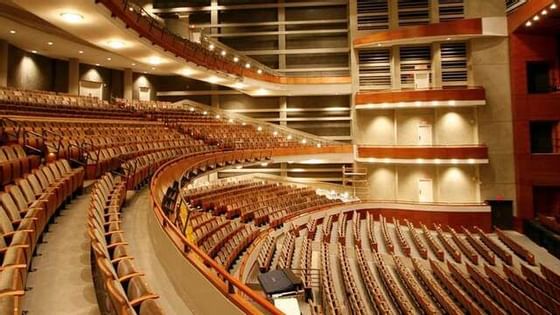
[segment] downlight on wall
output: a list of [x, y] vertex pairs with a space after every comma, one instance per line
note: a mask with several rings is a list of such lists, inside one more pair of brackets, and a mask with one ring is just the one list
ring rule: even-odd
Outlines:
[[[540, 16], [545, 17], [547, 16], [549, 12], [548, 12], [547, 8], [545, 8], [538, 13], [533, 16], [532, 18], [525, 22], [525, 26], [527, 27], [531, 27], [534, 23], [538, 22], [541, 18], [542, 17]], [[556, 2], [554, 2], [548, 7], [550, 10], [554, 10], [557, 9], [557, 5]]]

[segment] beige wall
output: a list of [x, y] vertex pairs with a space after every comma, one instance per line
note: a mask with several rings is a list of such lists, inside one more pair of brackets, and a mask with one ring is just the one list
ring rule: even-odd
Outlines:
[[356, 112], [355, 121], [356, 119], [356, 129], [354, 135], [354, 143], [358, 144], [381, 145], [395, 145], [394, 122], [394, 110], [377, 110], [375, 111], [361, 110]]
[[472, 108], [446, 108], [442, 109], [435, 109], [436, 122], [434, 128], [434, 144], [443, 145], [454, 145], [477, 144], [476, 134], [477, 126], [475, 115], [475, 110]]
[[477, 176], [477, 165], [399, 165], [371, 164], [362, 163], [359, 167], [365, 167], [368, 172], [369, 200], [387, 200], [410, 201], [417, 202], [419, 198], [418, 193], [418, 181], [421, 179], [431, 179], [433, 182], [433, 192], [434, 202], [465, 203], [479, 202], [479, 180]]
[[397, 110], [396, 118], [397, 124], [397, 128], [396, 132], [397, 136], [397, 140], [396, 144], [401, 145], [418, 145], [418, 125], [432, 125], [432, 140], [433, 142], [434, 124], [434, 113], [433, 109], [408, 109], [406, 110]]

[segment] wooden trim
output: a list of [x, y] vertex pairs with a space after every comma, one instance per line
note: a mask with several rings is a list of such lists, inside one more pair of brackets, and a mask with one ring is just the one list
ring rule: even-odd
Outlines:
[[488, 148], [485, 146], [434, 146], [428, 147], [416, 146], [418, 147], [410, 146], [377, 147], [371, 146], [358, 146], [358, 156], [361, 158], [381, 158], [404, 159], [488, 159]]
[[549, 7], [554, 1], [550, 0], [532, 0], [527, 2], [523, 5], [516, 9], [510, 14], [508, 16], [508, 31], [510, 34], [516, 31], [520, 27], [521, 27], [529, 20], [535, 15], [539, 13], [544, 9]]
[[474, 35], [482, 35], [482, 18], [476, 18], [474, 19], [464, 19], [446, 22], [398, 28], [398, 29], [381, 32], [377, 32], [354, 40], [353, 43], [354, 47], [366, 46], [382, 42], [395, 41], [399, 40], [441, 36]]
[[137, 32], [140, 36], [149, 39], [154, 45], [158, 45], [163, 49], [172, 53], [188, 62], [192, 62], [202, 67], [242, 77], [279, 84], [341, 84], [351, 83], [351, 77], [347, 76], [343, 77], [294, 77], [280, 76], [264, 72], [260, 75], [257, 68], [248, 69], [241, 65], [212, 52], [195, 43], [182, 39], [152, 23], [146, 18], [133, 11], [127, 10], [125, 6], [125, 2], [121, 0], [95, 0], [110, 10], [113, 16], [122, 20], [128, 28], [130, 28]]
[[433, 89], [425, 90], [402, 90], [392, 91], [370, 92], [360, 92], [356, 94], [355, 101], [356, 105], [374, 103], [394, 103], [403, 102], [426, 101], [447, 101], [454, 100], [458, 101], [467, 100], [484, 100], [486, 99], [484, 87], [463, 87], [461, 88]]

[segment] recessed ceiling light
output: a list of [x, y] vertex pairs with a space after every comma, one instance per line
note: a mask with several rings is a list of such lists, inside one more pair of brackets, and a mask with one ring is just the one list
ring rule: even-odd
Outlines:
[[147, 72], [145, 71], [142, 73], [147, 74]]
[[77, 51], [80, 53], [78, 54], [83, 54], [85, 52], [81, 50]]
[[532, 24], [532, 22], [530, 21], [528, 21], [524, 24], [528, 27], [530, 27]]
[[445, 39], [448, 41], [452, 39], [449, 37]]
[[209, 47], [210, 50], [213, 50], [215, 48], [214, 44], [210, 44]]
[[550, 9], [556, 9], [557, 7], [556, 3], [553, 3], [550, 7]]
[[221, 53], [222, 56], [226, 56], [227, 53], [224, 49]]
[[111, 40], [106, 43], [112, 48], [115, 49], [120, 49], [125, 47], [125, 43], [121, 41], [117, 40]]
[[135, 10], [131, 7], [129, 7], [129, 11], [132, 11]]
[[547, 15], [548, 13], [549, 12], [545, 9], [541, 11], [542, 16], [543, 15]]
[[234, 62], [238, 62], [239, 60], [239, 58], [238, 57], [234, 57], [233, 60]]
[[378, 42], [377, 47], [381, 47], [382, 45], [383, 44], [379, 43]]
[[258, 69], [257, 72], [258, 74], [262, 74], [263, 71], [260, 69]]
[[250, 63], [246, 63], [245, 66], [245, 68], [249, 69], [250, 67], [251, 69], [251, 64]]
[[66, 12], [59, 15], [67, 22], [70, 23], [78, 23], [82, 21], [83, 20], [83, 16], [76, 13]]
[[96, 63], [95, 66], [100, 66], [100, 64], [98, 63]]
[[108, 56], [107, 61], [111, 61], [112, 59], [113, 58], [109, 57]]
[[540, 20], [540, 17], [537, 15], [533, 17], [533, 20], [536, 21]]
[[54, 43], [50, 41], [46, 43], [49, 44], [47, 45], [52, 46]]
[[150, 57], [148, 62], [153, 65], [159, 65], [161, 63], [161, 59], [159, 57], [155, 56], [154, 57]]
[[133, 63], [130, 65], [135, 66], [136, 66], [136, 63]]
[[10, 30], [9, 33], [12, 34], [16, 34], [16, 31], [14, 30]]
[[32, 53], [36, 54], [37, 52], [37, 50], [31, 50]]

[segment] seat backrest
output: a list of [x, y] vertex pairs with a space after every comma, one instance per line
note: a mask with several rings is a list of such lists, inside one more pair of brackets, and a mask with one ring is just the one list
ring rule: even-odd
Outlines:
[[15, 182], [19, 187], [23, 193], [28, 204], [33, 203], [36, 199], [36, 197], [31, 186], [31, 185], [27, 179], [28, 178], [24, 178], [23, 179], [19, 179]]
[[18, 157], [16, 153], [13, 148], [13, 146], [3, 146], [2, 149], [9, 160], [14, 160], [18, 159]]
[[140, 315], [163, 315], [165, 314], [163, 310], [157, 302], [153, 299], [150, 299], [143, 301], [140, 307], [139, 314]]
[[18, 157], [23, 158], [27, 156], [27, 155], [22, 146], [18, 145], [11, 146]]
[[41, 187], [41, 192], [50, 186], [50, 182], [49, 181], [42, 170], [42, 168], [34, 171], [33, 173], [36, 177], [42, 188]]
[[37, 195], [41, 194], [43, 192], [43, 188], [38, 178], [35, 174], [28, 174], [26, 177], [26, 179], [29, 183], [32, 189], [34, 194]]
[[5, 209], [0, 204], [0, 231], [2, 234], [6, 234], [10, 233], [14, 231], [12, 223]]
[[19, 210], [22, 211], [26, 210], [28, 207], [28, 203], [22, 191], [19, 186], [15, 185], [10, 185], [5, 187], [5, 191], [9, 193], [12, 197], [18, 207]]
[[14, 201], [9, 193], [5, 192], [0, 192], [0, 203], [6, 211], [7, 214], [11, 221], [16, 221], [21, 219], [21, 216], [17, 205]]
[[136, 315], [136, 313], [130, 304], [120, 283], [116, 280], [107, 280], [106, 283], [107, 292], [113, 306], [117, 315]]

